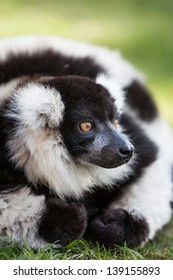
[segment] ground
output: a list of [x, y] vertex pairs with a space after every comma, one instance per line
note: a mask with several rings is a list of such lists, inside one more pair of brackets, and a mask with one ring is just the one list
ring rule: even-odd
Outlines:
[[26, 244], [23, 248], [14, 244], [6, 245], [1, 242], [0, 253], [0, 259], [6, 260], [13, 259], [22, 260], [20, 259], [29, 260], [44, 260], [49, 259], [54, 260], [58, 259], [63, 260], [111, 260], [140, 260], [147, 259], [158, 260], [173, 259], [173, 231], [172, 233], [173, 225], [173, 219], [164, 229], [159, 232], [154, 240], [149, 242], [142, 248], [134, 248], [133, 250], [128, 248], [124, 245], [123, 247], [115, 247], [114, 249], [108, 250], [98, 244], [91, 243], [85, 240], [75, 241], [68, 245], [64, 247], [57, 249], [50, 245], [45, 246], [43, 249], [35, 250], [31, 248]]

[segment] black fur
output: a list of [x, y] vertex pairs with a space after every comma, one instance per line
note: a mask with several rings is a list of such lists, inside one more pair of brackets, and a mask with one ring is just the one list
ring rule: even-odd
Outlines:
[[86, 213], [85, 208], [82, 204], [77, 203], [73, 204], [68, 204], [64, 201], [55, 198], [51, 198], [47, 200], [47, 207], [45, 212], [38, 226], [38, 232], [41, 237], [46, 241], [50, 243], [56, 243], [65, 244], [82, 237], [86, 229], [87, 221], [87, 217]]
[[[60, 93], [65, 106], [64, 119], [60, 128], [61, 134], [70, 154], [76, 159], [82, 159], [101, 167], [110, 168], [117, 167], [125, 162], [129, 161], [133, 153], [132, 147], [122, 138], [121, 134], [117, 132], [113, 126], [113, 122], [117, 117], [118, 113], [114, 104], [114, 101], [107, 90], [102, 86], [89, 79], [76, 76], [69, 76], [65, 77], [62, 77], [51, 80], [43, 84], [50, 87], [56, 88]], [[97, 135], [107, 138], [109, 142], [102, 150], [101, 147], [94, 147], [93, 143]], [[87, 133], [83, 133], [79, 128], [80, 123], [84, 122], [89, 121], [93, 126], [91, 131]]]
[[[74, 122], [77, 121], [74, 117], [78, 115], [84, 119], [89, 118], [93, 116], [98, 118], [102, 121], [105, 121], [106, 118], [113, 121], [117, 111], [109, 92], [103, 86], [96, 83], [90, 79], [85, 78], [78, 76], [72, 75], [74, 76], [64, 76], [43, 82], [42, 84], [51, 88], [55, 88], [58, 90], [65, 105], [65, 118], [69, 113], [69, 118], [74, 118]], [[72, 110], [74, 110], [74, 115], [72, 115]]]
[[124, 88], [124, 89], [126, 93], [126, 100], [128, 105], [138, 113], [139, 118], [147, 122], [153, 121], [158, 115], [158, 110], [149, 91], [139, 82], [137, 81], [133, 81], [128, 87]]
[[113, 248], [115, 244], [122, 246], [126, 241], [127, 246], [130, 247], [138, 246], [141, 242], [145, 240], [147, 236], [149, 231], [148, 226], [144, 218], [139, 219], [135, 218], [126, 211], [122, 209], [116, 209], [114, 210], [105, 210], [102, 214], [98, 216], [90, 222], [87, 231], [86, 236], [93, 240], [98, 242], [102, 244], [108, 248]]
[[173, 201], [172, 200], [170, 204], [172, 211], [173, 209]]
[[[101, 155], [95, 159], [91, 156], [90, 149], [95, 138], [101, 131], [101, 124], [106, 125], [107, 122], [113, 123], [113, 122], [117, 115], [117, 111], [114, 105], [113, 100], [107, 90], [102, 86], [94, 82], [90, 79], [83, 78], [76, 76], [68, 76], [48, 81], [47, 83], [42, 83], [46, 86], [52, 87], [57, 89], [60, 93], [65, 106], [64, 119], [60, 127], [61, 135], [63, 136], [64, 142], [69, 152], [75, 160], [82, 159], [85, 155], [85, 160], [93, 163], [93, 160], [96, 165], [103, 164], [105, 167], [104, 160], [107, 157]], [[88, 121], [92, 123], [93, 127], [92, 131], [85, 133], [81, 132], [79, 128], [80, 123], [84, 122]], [[107, 127], [107, 135], [109, 129]], [[83, 93], [81, 96], [81, 92]], [[99, 154], [97, 151], [97, 155]], [[112, 155], [113, 158], [113, 152]]]
[[6, 61], [0, 63], [0, 83], [4, 83], [9, 81], [12, 79], [23, 76], [33, 76], [37, 75], [41, 76], [55, 76], [74, 75], [78, 75], [91, 78], [91, 79], [95, 79], [97, 75], [101, 72], [103, 73], [104, 71], [103, 67], [95, 63], [90, 57], [80, 58], [75, 58], [70, 56], [66, 56], [58, 52], [53, 51], [49, 49], [42, 51], [32, 54], [25, 52], [17, 54], [9, 53]]
[[10, 133], [11, 134], [13, 129], [15, 125], [13, 121], [9, 123], [2, 115], [2, 109], [1, 107], [0, 121], [1, 125], [0, 130], [0, 173], [1, 177], [0, 188], [0, 193], [3, 192], [11, 192], [21, 188], [24, 185], [28, 183], [26, 176], [24, 174], [23, 170], [20, 170], [16, 168], [15, 167], [9, 158], [8, 151], [6, 145], [8, 137], [8, 133]]
[[135, 148], [135, 152], [137, 159], [136, 166], [135, 164], [134, 170], [135, 178], [139, 178], [142, 174], [141, 174], [143, 170], [151, 164], [157, 159], [158, 149], [158, 148], [154, 142], [148, 138], [143, 129], [140, 128], [134, 121], [134, 120], [127, 115], [125, 115], [125, 114], [121, 116], [120, 122], [124, 129], [125, 134], [128, 135], [131, 140], [131, 141]]

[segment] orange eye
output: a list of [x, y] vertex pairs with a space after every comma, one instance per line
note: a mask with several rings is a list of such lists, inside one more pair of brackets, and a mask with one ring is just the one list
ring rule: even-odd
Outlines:
[[118, 120], [115, 120], [113, 124], [116, 129], [117, 129], [118, 125]]
[[92, 124], [89, 122], [84, 122], [79, 125], [81, 126], [79, 126], [81, 131], [83, 132], [87, 132], [91, 130], [92, 128]]

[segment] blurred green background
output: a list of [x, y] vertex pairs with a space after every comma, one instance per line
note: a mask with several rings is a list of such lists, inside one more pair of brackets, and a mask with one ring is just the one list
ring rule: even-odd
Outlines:
[[0, 37], [28, 34], [53, 34], [84, 41], [100, 45], [105, 45], [115, 49], [120, 49], [123, 55], [127, 58], [146, 75], [148, 85], [152, 92], [163, 114], [173, 126], [173, 0], [80, 0], [56, 0], [50, 0], [46, 1], [40, 0], [29, 0], [25, 1], [19, 0], [0, 0]]

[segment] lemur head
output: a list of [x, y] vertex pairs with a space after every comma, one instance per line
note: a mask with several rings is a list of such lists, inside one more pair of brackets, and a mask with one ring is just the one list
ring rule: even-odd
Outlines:
[[133, 153], [133, 147], [118, 130], [118, 119], [119, 115], [113, 99], [107, 89], [91, 80], [79, 77], [66, 77], [53, 80], [47, 83], [49, 86], [54, 88], [61, 93], [61, 97], [64, 104], [64, 116], [59, 128], [65, 144], [70, 154], [75, 162], [79, 162], [83, 164], [89, 163], [106, 168], [114, 168], [123, 164], [129, 161]]
[[114, 101], [106, 87], [92, 80], [86, 78], [75, 76], [63, 76], [65, 77], [47, 78], [39, 79], [35, 81], [24, 82], [18, 86], [5, 106], [4, 112], [10, 131], [7, 144], [10, 157], [17, 167], [23, 168], [29, 180], [33, 182], [40, 180], [47, 181], [49, 185], [56, 184], [55, 179], [57, 173], [61, 171], [62, 181], [69, 175], [69, 168], [73, 172], [76, 166], [98, 166], [104, 168], [115, 168], [129, 161], [133, 153], [133, 147], [123, 134], [118, 130], [118, 121], [119, 113]]

